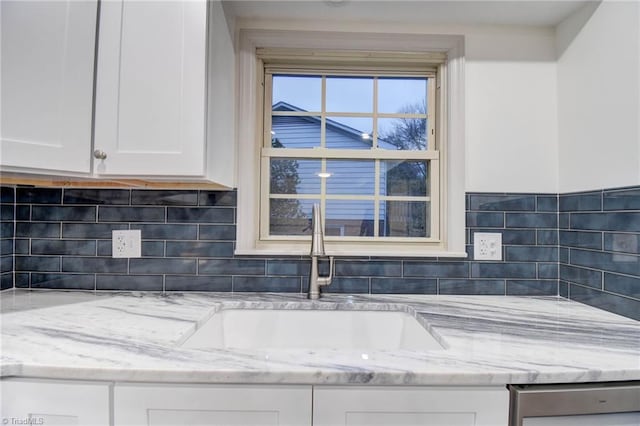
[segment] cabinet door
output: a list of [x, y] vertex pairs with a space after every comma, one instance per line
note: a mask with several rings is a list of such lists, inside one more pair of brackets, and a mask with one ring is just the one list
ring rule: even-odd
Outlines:
[[114, 413], [115, 425], [146, 425], [150, 426], [175, 425], [239, 426], [244, 425], [262, 426], [281, 425], [299, 426], [311, 424], [311, 386], [223, 385], [176, 385], [116, 384], [114, 394]]
[[97, 0], [79, 1], [0, 1], [1, 29], [1, 140], [0, 163], [3, 170], [14, 170], [40, 173], [48, 171], [90, 173], [90, 164], [95, 40], [96, 34]]
[[55, 425], [104, 426], [110, 426], [109, 385], [103, 383], [24, 379], [7, 379], [0, 381], [2, 417], [1, 421], [5, 424]]
[[342, 387], [316, 386], [314, 390], [314, 426], [336, 426], [340, 425], [359, 426], [419, 426], [427, 425], [448, 426], [506, 426], [508, 421], [508, 391], [504, 388], [474, 387]]
[[96, 88], [95, 149], [105, 152], [107, 159], [94, 161], [94, 173], [98, 175], [177, 176], [203, 176], [205, 160], [205, 129], [207, 0], [177, 1], [114, 1], [101, 2], [99, 42]]

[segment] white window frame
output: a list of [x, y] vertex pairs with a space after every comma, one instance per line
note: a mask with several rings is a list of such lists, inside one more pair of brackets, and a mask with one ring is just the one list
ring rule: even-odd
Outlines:
[[464, 142], [464, 69], [463, 38], [459, 36], [441, 36], [323, 32], [263, 30], [241, 30], [239, 34], [238, 63], [238, 98], [237, 147], [239, 151], [237, 169], [238, 194], [236, 255], [306, 255], [309, 250], [309, 239], [284, 241], [260, 239], [260, 217], [261, 151], [263, 136], [263, 110], [262, 85], [263, 65], [257, 54], [257, 49], [279, 48], [371, 52], [392, 52], [402, 45], [404, 55], [414, 53], [423, 55], [432, 52], [442, 52], [446, 54], [446, 61], [439, 66], [440, 94], [440, 112], [437, 125], [439, 134], [442, 175], [441, 184], [447, 190], [441, 194], [442, 205], [440, 213], [444, 219], [439, 244], [421, 242], [345, 242], [335, 243], [327, 240], [326, 249], [328, 254], [339, 256], [346, 255], [422, 257], [465, 257]]

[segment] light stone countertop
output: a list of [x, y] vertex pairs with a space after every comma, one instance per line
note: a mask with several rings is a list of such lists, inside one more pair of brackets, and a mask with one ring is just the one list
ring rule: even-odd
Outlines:
[[[325, 294], [320, 301], [308, 301], [301, 294], [234, 293], [179, 293], [164, 295], [153, 293], [96, 293], [10, 290], [0, 293], [1, 308], [0, 375], [7, 376], [96, 380], [201, 383], [356, 384], [387, 385], [498, 385], [512, 383], [559, 383], [640, 380], [640, 322], [567, 300], [553, 297], [379, 295]], [[447, 349], [423, 352], [401, 351], [368, 351], [368, 359], [363, 359], [362, 351], [306, 350], [271, 351], [261, 350], [205, 350], [180, 348], [180, 344], [217, 311], [229, 308], [327, 309], [400, 310], [416, 316]]]

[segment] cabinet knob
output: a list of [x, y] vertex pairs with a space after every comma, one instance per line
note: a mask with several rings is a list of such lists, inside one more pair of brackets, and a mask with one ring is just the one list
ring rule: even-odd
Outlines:
[[101, 150], [94, 150], [93, 154], [94, 158], [101, 160], [103, 160], [107, 158], [107, 153]]

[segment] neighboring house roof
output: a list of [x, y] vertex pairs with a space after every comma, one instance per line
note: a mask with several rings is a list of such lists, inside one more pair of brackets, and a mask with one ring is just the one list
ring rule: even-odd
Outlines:
[[[372, 134], [370, 129], [365, 131], [354, 128], [330, 119], [326, 119], [326, 124], [327, 128], [344, 134], [349, 136], [361, 143], [370, 146], [372, 145], [372, 139], [365, 139], [362, 137], [363, 133]], [[309, 112], [308, 111], [283, 101], [279, 101], [271, 107], [273, 111]], [[378, 137], [378, 146], [385, 149], [396, 150], [397, 146], [389, 143]], [[321, 120], [320, 117], [314, 116], [297, 116], [299, 119], [320, 124]]]

